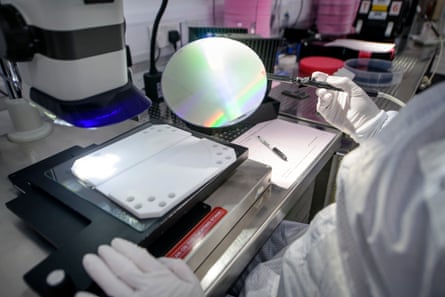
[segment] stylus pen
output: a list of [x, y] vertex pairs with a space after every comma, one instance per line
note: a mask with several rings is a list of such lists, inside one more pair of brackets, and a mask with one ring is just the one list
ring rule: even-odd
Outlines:
[[257, 138], [258, 136], [259, 141], [273, 152], [279, 157], [283, 160], [286, 161], [287, 161], [287, 156], [280, 150], [276, 147], [271, 146], [269, 143], [260, 136], [258, 134]]
[[338, 91], [343, 91], [343, 89], [333, 86], [327, 83], [322, 81], [318, 81], [309, 77], [294, 77], [279, 75], [274, 74], [270, 73], [267, 73], [267, 79], [269, 80], [273, 80], [294, 84], [299, 84], [305, 86], [316, 88], [321, 88]]

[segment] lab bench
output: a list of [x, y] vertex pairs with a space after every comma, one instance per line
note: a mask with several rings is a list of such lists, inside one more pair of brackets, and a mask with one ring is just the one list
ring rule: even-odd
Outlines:
[[[243, 162], [224, 183], [215, 190], [204, 202], [213, 207], [219, 206], [227, 209], [228, 213], [199, 244], [195, 246], [185, 260], [198, 276], [207, 296], [221, 296], [242, 271], [275, 228], [290, 211], [296, 221], [307, 222], [311, 205], [311, 195], [317, 175], [323, 170], [339, 147], [341, 134], [332, 129], [335, 137], [314, 160], [304, 173], [287, 190], [270, 183], [271, 167], [249, 159]], [[73, 146], [87, 147], [92, 144], [99, 144], [139, 126], [143, 123], [132, 119], [116, 125], [90, 130], [54, 125], [52, 133], [46, 138], [29, 143], [11, 143], [4, 134], [0, 136], [0, 189], [2, 205], [0, 209], [0, 232], [2, 239], [0, 251], [2, 283], [2, 291], [5, 296], [35, 296], [35, 292], [28, 287], [22, 278], [24, 274], [47, 257], [54, 249], [50, 244], [22, 220], [5, 207], [5, 203], [17, 197], [18, 193], [8, 178], [9, 174], [48, 158]]]

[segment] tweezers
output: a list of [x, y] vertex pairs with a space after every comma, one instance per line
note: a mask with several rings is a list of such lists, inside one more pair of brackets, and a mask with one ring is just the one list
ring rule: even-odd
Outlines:
[[305, 86], [316, 88], [321, 88], [338, 91], [343, 91], [343, 89], [333, 86], [325, 82], [319, 81], [312, 79], [309, 77], [294, 77], [279, 75], [274, 74], [270, 73], [267, 73], [267, 79], [270, 80], [280, 81], [286, 83], [295, 84], [299, 84]]

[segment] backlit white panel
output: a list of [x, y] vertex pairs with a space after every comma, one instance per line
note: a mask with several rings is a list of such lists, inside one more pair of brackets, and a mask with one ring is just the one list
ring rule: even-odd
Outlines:
[[[139, 218], [152, 218], [162, 216], [214, 177], [236, 161], [236, 155], [234, 149], [230, 147], [205, 138], [201, 139], [179, 129], [168, 125], [154, 125], [144, 134], [145, 130], [130, 136], [90, 155], [76, 161], [77, 165], [72, 170], [74, 174], [103, 194]], [[115, 171], [107, 177], [100, 178], [96, 176], [85, 177], [80, 173], [87, 168], [98, 166], [97, 157], [104, 155], [119, 156], [119, 160], [113, 161], [120, 166], [111, 166]], [[88, 164], [90, 160], [95, 160], [96, 165]], [[104, 175], [111, 170], [107, 167]], [[133, 164], [126, 166], [127, 162]], [[186, 136], [181, 138], [177, 135]], [[151, 147], [152, 149], [141, 149]], [[94, 159], [90, 157], [96, 155]]]
[[96, 187], [118, 174], [130, 168], [147, 159], [154, 157], [160, 152], [185, 139], [191, 136], [191, 133], [168, 125], [153, 125], [134, 134], [75, 161], [72, 168], [73, 174], [89, 185]]

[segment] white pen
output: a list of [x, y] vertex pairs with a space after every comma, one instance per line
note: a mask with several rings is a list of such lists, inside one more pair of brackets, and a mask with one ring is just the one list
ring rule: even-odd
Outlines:
[[272, 147], [269, 143], [260, 136], [258, 134], [257, 138], [258, 136], [259, 141], [263, 144], [278, 156], [285, 161], [287, 161], [287, 156], [280, 150], [276, 147]]

